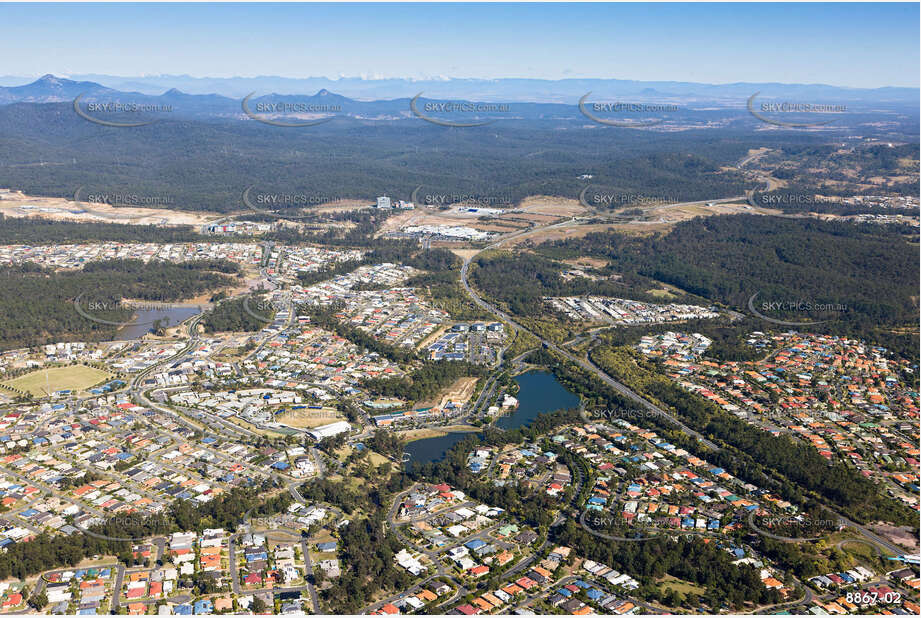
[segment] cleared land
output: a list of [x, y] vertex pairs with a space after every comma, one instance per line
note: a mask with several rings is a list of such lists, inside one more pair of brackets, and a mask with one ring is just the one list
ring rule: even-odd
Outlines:
[[684, 596], [690, 593], [701, 595], [707, 590], [702, 587], [674, 577], [669, 574], [657, 581], [658, 587], [662, 590], [671, 589]]
[[436, 428], [424, 428], [400, 431], [396, 432], [399, 437], [405, 441], [410, 442], [422, 439], [446, 436], [450, 433], [473, 432], [480, 431], [476, 427], [468, 425], [452, 425]]
[[113, 207], [105, 203], [89, 202], [77, 202], [64, 198], [30, 196], [21, 192], [9, 191], [0, 195], [0, 213], [9, 217], [32, 217], [56, 221], [68, 221], [88, 223], [119, 223], [139, 225], [152, 224], [157, 225], [165, 223], [172, 225], [200, 225], [222, 216], [218, 213], [181, 211], [170, 208], [157, 208]]
[[91, 367], [83, 365], [65, 366], [38, 370], [3, 383], [5, 385], [17, 390], [29, 392], [36, 397], [43, 397], [52, 392], [63, 390], [72, 390], [81, 391], [114, 377], [113, 374]]

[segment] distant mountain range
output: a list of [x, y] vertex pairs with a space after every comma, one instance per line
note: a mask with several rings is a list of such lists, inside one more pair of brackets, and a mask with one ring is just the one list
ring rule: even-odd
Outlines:
[[258, 94], [281, 93], [295, 95], [313, 94], [325, 90], [358, 100], [388, 100], [413, 97], [420, 92], [432, 97], [470, 100], [573, 104], [588, 91], [599, 97], [630, 96], [640, 99], [667, 99], [680, 98], [701, 102], [725, 102], [743, 100], [759, 91], [773, 97], [815, 97], [833, 101], [873, 103], [914, 102], [919, 101], [919, 90], [915, 88], [891, 87], [872, 89], [846, 88], [820, 84], [747, 83], [715, 84], [669, 81], [644, 81], [609, 79], [576, 79], [550, 80], [515, 78], [486, 79], [373, 79], [351, 78], [330, 79], [325, 77], [291, 78], [272, 76], [219, 78], [170, 75], [126, 77], [97, 74], [84, 74], [67, 79], [47, 75], [31, 83], [25, 78], [0, 75], [0, 84], [20, 86], [1, 89], [5, 97], [10, 90], [56, 89], [61, 92], [70, 84], [157, 96], [173, 89], [192, 95], [219, 95], [238, 100], [253, 92]]
[[[243, 117], [246, 109], [259, 118], [290, 118], [301, 119], [328, 116], [349, 117], [355, 119], [407, 119], [419, 114], [411, 110], [410, 101], [424, 91], [415, 108], [438, 117], [437, 102], [453, 101], [508, 104], [504, 113], [489, 111], [454, 116], [465, 118], [547, 119], [585, 121], [576, 103], [591, 91], [589, 102], [666, 103], [681, 108], [680, 113], [668, 115], [671, 120], [710, 119], [717, 113], [744, 114], [748, 98], [760, 91], [759, 100], [785, 101], [845, 105], [850, 112], [916, 114], [919, 104], [919, 90], [910, 88], [849, 89], [818, 84], [808, 85], [742, 83], [715, 85], [684, 82], [646, 82], [623, 80], [580, 79], [562, 80], [509, 79], [487, 80], [462, 79], [417, 81], [402, 79], [383, 80], [261, 77], [251, 78], [196, 78], [185, 76], [127, 78], [93, 75], [78, 81], [48, 74], [30, 83], [0, 88], [0, 105], [20, 103], [69, 103], [80, 97], [81, 109], [91, 103], [117, 103], [169, 107], [169, 118], [196, 117]], [[248, 108], [241, 107], [245, 97]]]

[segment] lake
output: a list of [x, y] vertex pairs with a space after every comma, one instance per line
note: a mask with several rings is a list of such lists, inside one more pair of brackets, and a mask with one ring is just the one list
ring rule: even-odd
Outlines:
[[520, 406], [512, 413], [501, 417], [495, 423], [497, 427], [507, 430], [529, 425], [538, 415], [562, 409], [578, 408], [580, 404], [579, 397], [564, 388], [551, 371], [532, 371], [519, 375], [515, 379], [520, 388], [517, 397]]
[[[562, 409], [577, 408], [580, 403], [579, 397], [564, 388], [551, 371], [531, 371], [514, 378], [520, 387], [517, 397], [520, 406], [512, 413], [499, 418], [495, 425], [506, 430], [528, 425], [540, 415]], [[455, 432], [443, 436], [413, 441], [408, 444], [403, 452], [410, 455], [408, 466], [417, 461], [423, 463], [439, 461], [444, 458], [448, 450], [472, 433], [468, 432]]]
[[139, 338], [151, 331], [154, 322], [164, 318], [168, 320], [166, 326], [173, 327], [185, 320], [199, 314], [201, 310], [196, 306], [169, 306], [162, 308], [155, 308], [135, 310], [131, 323], [126, 325], [119, 330], [115, 338], [125, 340]]
[[444, 458], [448, 450], [468, 436], [473, 435], [479, 435], [475, 432], [453, 432], [443, 436], [416, 440], [408, 443], [404, 450], [404, 458], [407, 453], [410, 457], [406, 463], [409, 467], [415, 462], [419, 462], [424, 463], [438, 461]]

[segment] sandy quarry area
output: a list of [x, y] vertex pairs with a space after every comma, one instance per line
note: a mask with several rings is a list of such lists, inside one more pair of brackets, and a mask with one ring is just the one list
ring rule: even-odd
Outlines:
[[30, 196], [20, 192], [0, 189], [0, 213], [8, 217], [31, 217], [57, 221], [68, 221], [86, 223], [120, 223], [140, 225], [150, 224], [187, 225], [197, 226], [222, 216], [219, 212], [193, 212], [159, 208], [113, 207], [106, 203], [81, 201], [77, 202], [67, 198]]
[[530, 227], [551, 224], [566, 218], [587, 214], [586, 210], [579, 200], [544, 196], [533, 196], [525, 199], [517, 207], [504, 209], [503, 213], [497, 214], [486, 212], [479, 213], [468, 211], [462, 204], [453, 204], [447, 209], [419, 206], [415, 210], [395, 213], [390, 216], [380, 230], [379, 235], [397, 232], [408, 226], [427, 225], [466, 226], [479, 230], [499, 234], [513, 233]]
[[907, 526], [895, 526], [881, 522], [877, 522], [870, 527], [875, 532], [883, 536], [892, 542], [899, 544], [910, 549], [912, 553], [917, 553], [919, 548], [919, 541], [917, 535]]
[[533, 196], [525, 199], [519, 207], [529, 213], [548, 215], [559, 217], [565, 217], [580, 216], [586, 214], [586, 208], [576, 199], [572, 199], [548, 196]]
[[397, 232], [409, 226], [429, 225], [464, 226], [484, 231], [502, 234], [512, 232], [528, 226], [526, 221], [505, 221], [506, 215], [496, 218], [490, 217], [488, 221], [482, 221], [477, 217], [451, 210], [442, 210], [426, 207], [422, 207], [415, 210], [398, 212], [391, 215], [378, 231], [378, 235]]

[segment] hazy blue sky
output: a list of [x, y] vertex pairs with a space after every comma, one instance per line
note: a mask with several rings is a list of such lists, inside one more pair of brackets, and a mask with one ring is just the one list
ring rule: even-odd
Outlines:
[[919, 85], [919, 4], [783, 4], [516, 4], [339, 4], [197, 4], [193, 5], [43, 4], [21, 5], [0, 4], [0, 75], [22, 75], [98, 73], [117, 75], [178, 74], [219, 77], [269, 75], [296, 77], [320, 76], [451, 77], [590, 77], [719, 83], [770, 81], [864, 87]]

